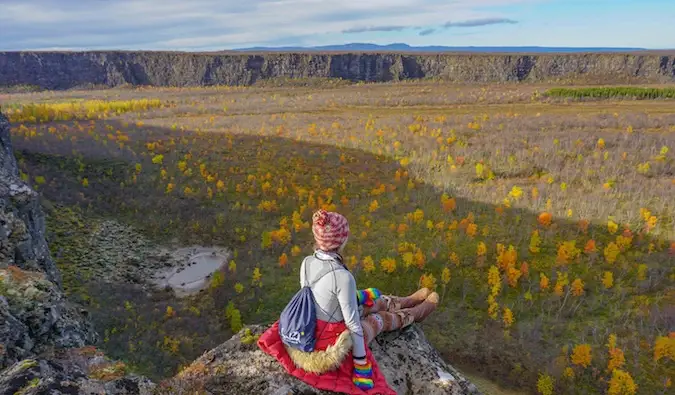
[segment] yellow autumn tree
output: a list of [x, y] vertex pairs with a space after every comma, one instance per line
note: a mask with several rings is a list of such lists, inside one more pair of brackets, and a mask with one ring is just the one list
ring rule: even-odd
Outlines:
[[572, 295], [577, 297], [583, 295], [584, 293], [584, 284], [582, 280], [578, 278], [573, 281], [571, 285]]
[[611, 289], [614, 283], [613, 277], [613, 273], [610, 271], [604, 271], [602, 279], [602, 283], [605, 289]]
[[553, 377], [547, 374], [541, 374], [541, 372], [537, 381], [537, 391], [542, 395], [553, 395], [554, 388], [554, 384]]
[[616, 369], [621, 368], [625, 363], [625, 357], [623, 352], [620, 348], [616, 347], [617, 338], [616, 334], [610, 334], [607, 345], [609, 357], [607, 371], [611, 372]]
[[455, 198], [450, 198], [447, 194], [443, 194], [441, 197], [441, 203], [442, 207], [445, 212], [451, 212], [455, 210], [456, 208], [456, 202]]
[[430, 289], [432, 290], [436, 288], [437, 279], [434, 277], [432, 273], [428, 273], [430, 274], [423, 274], [420, 279], [420, 283], [421, 287], [425, 287]]
[[491, 294], [498, 294], [501, 289], [501, 278], [499, 270], [497, 266], [492, 265], [488, 272], [488, 284], [491, 289]]
[[513, 245], [509, 245], [508, 250], [501, 244], [497, 244], [497, 263], [500, 269], [505, 271], [511, 267], [515, 267], [517, 259], [517, 252]]
[[280, 267], [282, 267], [282, 268], [286, 266], [288, 262], [288, 257], [286, 253], [283, 253], [279, 258], [278, 262]]
[[484, 242], [483, 243], [482, 241], [478, 243], [477, 250], [477, 255], [478, 257], [485, 256], [487, 252], [487, 247]]
[[363, 270], [367, 273], [372, 273], [375, 269], [375, 264], [373, 259], [371, 256], [367, 256], [363, 259], [362, 264]]
[[459, 266], [460, 262], [460, 260], [459, 255], [455, 252], [451, 252], [449, 255], [449, 259], [455, 266]]
[[300, 247], [296, 245], [294, 246], [293, 246], [291, 250], [291, 254], [293, 257], [297, 257], [301, 252], [302, 251]]
[[504, 307], [503, 312], [503, 322], [505, 327], [507, 328], [511, 327], [514, 321], [514, 317], [513, 313], [511, 309], [507, 307]]
[[574, 347], [571, 358], [571, 362], [576, 365], [581, 366], [585, 368], [590, 366], [592, 359], [591, 346], [588, 344], [579, 344]]
[[384, 273], [390, 274], [393, 273], [396, 269], [396, 260], [392, 258], [386, 258], [381, 260], [380, 265]]
[[443, 285], [447, 285], [451, 278], [451, 273], [448, 267], [445, 267], [442, 272], [441, 276], [441, 280], [443, 284]]
[[580, 254], [580, 250], [576, 247], [576, 243], [575, 239], [570, 241], [566, 241], [560, 244], [558, 250], [556, 260], [557, 265], [565, 265], [569, 263], [573, 260]]
[[615, 263], [620, 253], [620, 249], [614, 242], [610, 242], [605, 248], [603, 251], [607, 263], [611, 264]]
[[636, 394], [637, 390], [637, 386], [629, 373], [622, 370], [617, 369], [612, 372], [612, 376], [609, 382], [608, 390], [607, 395], [632, 395]]
[[522, 274], [521, 270], [517, 269], [514, 267], [509, 267], [506, 271], [507, 281], [510, 287], [515, 288], [519, 287], [518, 286], [518, 281], [522, 275]]
[[487, 300], [489, 305], [488, 308], [488, 314], [490, 318], [496, 320], [498, 316], [499, 310], [499, 306], [497, 302], [496, 303], [496, 298], [494, 294], [489, 294]]
[[255, 267], [253, 272], [252, 279], [252, 283], [253, 285], [257, 285], [258, 287], [262, 287], [262, 274], [259, 268], [257, 267]]
[[538, 216], [538, 220], [539, 224], [545, 227], [547, 227], [551, 225], [552, 221], [552, 216], [551, 214], [547, 212], [543, 212]]
[[657, 362], [663, 358], [667, 358], [671, 360], [671, 361], [675, 361], [675, 332], [671, 332], [670, 336], [661, 336], [657, 337], [654, 347], [654, 360]]
[[425, 265], [426, 261], [426, 257], [424, 253], [423, 253], [421, 249], [417, 249], [414, 255], [414, 262], [416, 266], [420, 269], [423, 269]]
[[556, 283], [554, 289], [554, 293], [559, 296], [562, 296], [564, 292], [564, 287], [569, 284], [568, 275], [566, 272], [557, 272], [557, 276]]

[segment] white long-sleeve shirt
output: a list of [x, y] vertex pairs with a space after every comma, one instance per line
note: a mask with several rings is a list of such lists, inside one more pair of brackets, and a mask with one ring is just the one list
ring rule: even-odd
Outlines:
[[317, 319], [330, 322], [337, 322], [344, 321], [346, 326], [350, 330], [353, 346], [352, 352], [354, 357], [362, 357], [366, 356], [364, 336], [360, 318], [360, 313], [357, 296], [356, 282], [352, 274], [339, 262], [337, 257], [331, 254], [320, 251], [316, 251], [314, 255], [308, 257], [304, 260], [300, 269], [300, 286], [310, 285], [315, 301]]

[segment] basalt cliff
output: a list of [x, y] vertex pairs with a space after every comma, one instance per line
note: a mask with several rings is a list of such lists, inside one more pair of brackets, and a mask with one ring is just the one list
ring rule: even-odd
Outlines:
[[[294, 394], [322, 394], [287, 375], [276, 361], [257, 348], [255, 341], [266, 326], [248, 326], [225, 343], [207, 352], [175, 377], [157, 384], [128, 371], [123, 363], [109, 359], [95, 347], [99, 337], [85, 310], [69, 302], [65, 297], [58, 269], [51, 257], [45, 237], [45, 214], [41, 208], [40, 195], [21, 179], [12, 148], [9, 123], [0, 113], [0, 395], [75, 394], [79, 395], [106, 394], [252, 394], [271, 395]], [[426, 340], [421, 330], [414, 326], [405, 330], [380, 336], [373, 341], [372, 350], [390, 384], [400, 394], [447, 394], [460, 395], [477, 393], [475, 387], [456, 370], [441, 359], [438, 353]]]
[[595, 83], [665, 83], [675, 81], [675, 53], [660, 52], [537, 54], [406, 54], [384, 53], [214, 53], [162, 52], [139, 51], [135, 52], [109, 51], [105, 52], [0, 52], [0, 87], [24, 86], [45, 89], [65, 89], [85, 87], [112, 87], [124, 85], [167, 86], [250, 85], [262, 80], [278, 78], [337, 78], [353, 81], [382, 82], [416, 79], [435, 79], [460, 83], [549, 82], [569, 81]]

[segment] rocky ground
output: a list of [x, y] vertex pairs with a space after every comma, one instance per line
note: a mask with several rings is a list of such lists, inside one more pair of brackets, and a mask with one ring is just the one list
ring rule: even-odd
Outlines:
[[21, 361], [0, 372], [0, 394], [26, 395], [33, 394], [83, 394], [94, 395], [113, 394], [117, 395], [136, 394], [152, 394], [157, 385], [145, 378], [132, 374], [127, 374], [123, 364], [109, 359], [91, 347], [60, 350], [47, 356], [27, 359]]
[[[295, 394], [329, 394], [329, 392], [318, 391], [287, 375], [276, 361], [257, 348], [256, 339], [268, 328], [264, 326], [248, 326], [222, 345], [206, 353], [173, 379], [163, 384], [162, 393], [184, 393], [192, 391], [205, 391], [209, 393], [255, 394], [268, 395]], [[370, 344], [373, 354], [392, 388], [399, 394], [457, 395], [464, 394], [477, 394], [478, 390], [463, 375], [443, 361], [438, 353], [427, 341], [422, 331], [415, 325], [401, 331], [391, 332], [379, 336]]]
[[[139, 285], [148, 289], [157, 288], [171, 288], [177, 296], [185, 296], [194, 294], [206, 287], [212, 274], [218, 270], [225, 270], [231, 255], [230, 249], [222, 247], [188, 246], [161, 246], [155, 245], [132, 227], [113, 220], [90, 220], [86, 227], [78, 230], [75, 235], [67, 222], [62, 222], [66, 229], [58, 230], [60, 237], [74, 242], [63, 248], [72, 248], [72, 244], [77, 244], [77, 253], [70, 256], [77, 256], [76, 260], [68, 262], [67, 270], [86, 274], [86, 278], [94, 278], [98, 281], [109, 283], [129, 283]], [[56, 256], [64, 251], [57, 249]]]

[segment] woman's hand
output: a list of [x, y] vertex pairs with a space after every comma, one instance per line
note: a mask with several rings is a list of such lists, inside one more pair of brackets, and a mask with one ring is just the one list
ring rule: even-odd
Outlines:
[[372, 378], [372, 365], [370, 361], [365, 357], [363, 358], [353, 358], [354, 366], [352, 379], [354, 384], [359, 388], [363, 390], [368, 390], [373, 388], [374, 384]]
[[369, 307], [373, 305], [375, 301], [379, 299], [382, 294], [380, 290], [376, 288], [369, 288], [357, 291], [357, 300], [359, 305], [363, 305]]

